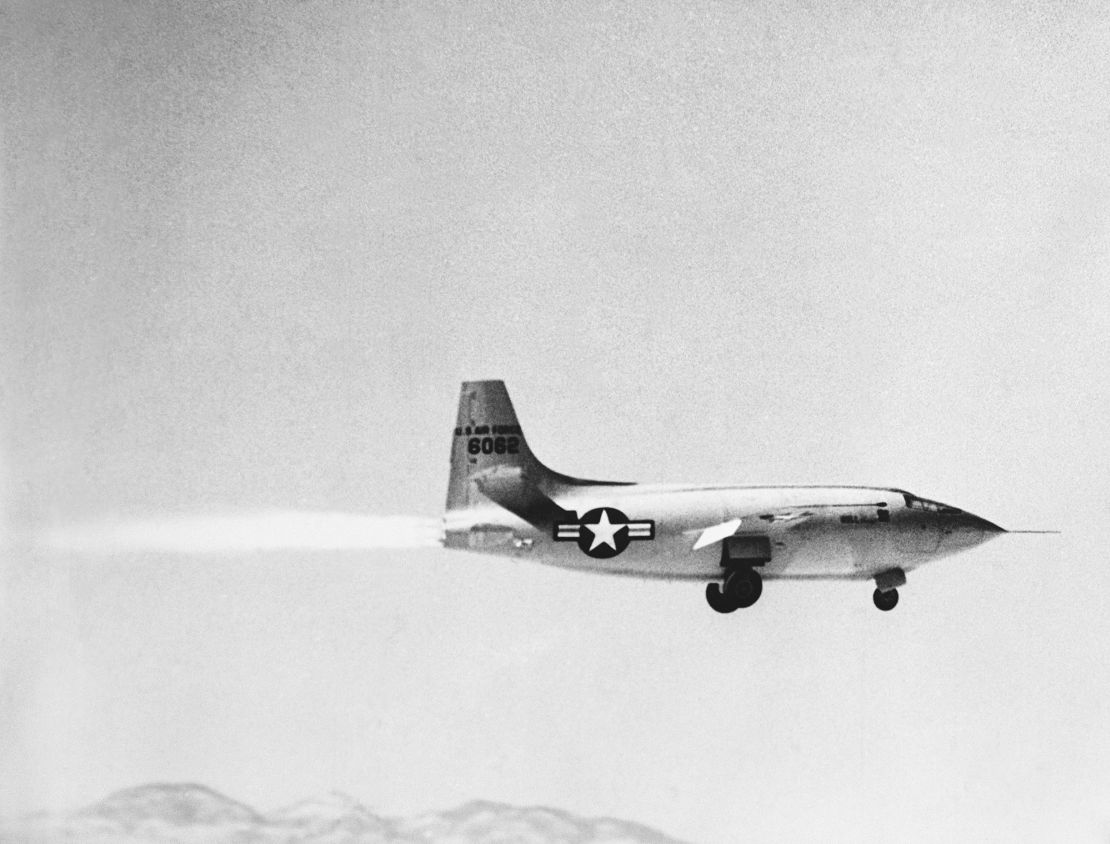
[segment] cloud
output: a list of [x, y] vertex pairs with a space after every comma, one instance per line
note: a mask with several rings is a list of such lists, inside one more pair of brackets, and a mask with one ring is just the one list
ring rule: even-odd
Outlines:
[[203, 786], [194, 784], [151, 784], [117, 792], [90, 807], [64, 815], [41, 814], [0, 823], [0, 841], [16, 840], [33, 844], [60, 841], [80, 841], [92, 844], [137, 844], [144, 841], [165, 844], [215, 844], [250, 841], [259, 844], [412, 844], [419, 842], [450, 842], [454, 844], [476, 844], [480, 842], [519, 842], [523, 844], [632, 844], [680, 844], [673, 839], [640, 824], [613, 819], [580, 818], [559, 810], [540, 807], [518, 807], [478, 800], [448, 811], [428, 813], [407, 819], [377, 817], [351, 797], [334, 792], [265, 815]]
[[48, 550], [76, 553], [105, 554], [134, 552], [199, 553], [226, 553], [268, 550], [316, 550], [323, 551], [437, 547], [440, 530], [438, 519], [413, 516], [382, 516], [343, 512], [271, 510], [231, 515], [186, 515], [137, 520], [104, 521], [57, 527], [40, 535], [38, 545]]

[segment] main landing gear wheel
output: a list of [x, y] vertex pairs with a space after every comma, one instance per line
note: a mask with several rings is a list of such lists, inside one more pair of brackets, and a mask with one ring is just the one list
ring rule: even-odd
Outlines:
[[737, 609], [750, 607], [758, 600], [762, 592], [762, 577], [752, 568], [736, 568], [726, 575], [723, 589], [718, 582], [708, 583], [706, 589], [706, 598], [711, 608], [720, 613], [731, 613]]
[[723, 614], [732, 612], [739, 608], [737, 605], [722, 592], [720, 583], [714, 581], [707, 584], [706, 589], [706, 599], [711, 608], [717, 612]]
[[897, 589], [891, 589], [884, 591], [876, 588], [873, 595], [873, 600], [876, 607], [885, 612], [892, 610], [897, 604], [899, 599], [899, 595]]

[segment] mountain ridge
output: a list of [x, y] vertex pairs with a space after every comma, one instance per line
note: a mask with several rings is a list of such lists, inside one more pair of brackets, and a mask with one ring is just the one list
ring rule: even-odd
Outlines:
[[135, 844], [156, 841], [160, 844], [227, 844], [249, 841], [255, 844], [418, 844], [441, 841], [463, 844], [483, 842], [520, 842], [524, 844], [634, 844], [684, 844], [678, 840], [638, 823], [611, 818], [579, 817], [560, 809], [542, 806], [517, 806], [485, 800], [473, 800], [451, 809], [424, 812], [407, 818], [378, 816], [348, 794], [332, 791], [264, 813], [201, 784], [162, 782], [121, 789], [88, 806], [67, 813], [37, 813], [14, 819], [0, 819], [0, 843], [45, 844], [62, 841], [95, 844]]

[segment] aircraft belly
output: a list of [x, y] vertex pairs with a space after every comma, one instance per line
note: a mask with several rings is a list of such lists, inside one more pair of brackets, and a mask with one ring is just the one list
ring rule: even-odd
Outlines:
[[764, 570], [766, 577], [822, 578], [827, 577], [861, 578], [870, 576], [874, 572], [898, 565], [902, 556], [894, 546], [888, 531], [862, 527], [858, 529], [829, 529], [798, 531], [773, 546], [773, 557]]
[[[714, 542], [695, 551], [696, 532], [689, 531], [690, 518], [684, 513], [679, 521], [656, 521], [652, 536], [622, 543], [620, 552], [607, 557], [592, 556], [587, 551], [590, 541], [556, 541], [552, 535], [522, 523], [511, 527], [490, 523], [470, 529], [468, 550], [534, 561], [568, 569], [655, 578], [682, 579], [713, 579], [721, 576], [721, 542]], [[764, 533], [739, 531], [737, 535], [766, 536], [770, 537], [772, 559], [758, 568], [766, 578], [835, 578], [862, 579], [896, 566], [909, 570], [920, 564], [922, 553], [908, 550], [905, 542], [894, 530], [872, 525], [849, 527], [838, 524], [809, 524], [790, 528], [772, 528]]]
[[781, 546], [773, 546], [772, 559], [763, 570], [767, 576], [798, 577], [852, 576], [859, 570], [857, 552], [853, 543], [842, 534], [809, 532], [806, 536], [791, 537]]
[[632, 543], [619, 555], [605, 559], [590, 558], [575, 543], [558, 543], [547, 541], [533, 550], [539, 552], [537, 559], [548, 564], [571, 569], [656, 578], [712, 578], [720, 573], [720, 547], [716, 546], [693, 551], [688, 536], [659, 536], [654, 541]]

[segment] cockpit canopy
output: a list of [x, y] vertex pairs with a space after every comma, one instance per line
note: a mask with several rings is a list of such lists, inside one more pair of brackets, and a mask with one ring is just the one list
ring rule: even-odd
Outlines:
[[953, 515], [962, 513], [964, 511], [948, 505], [918, 497], [908, 493], [903, 493], [906, 505], [908, 508], [921, 511]]

